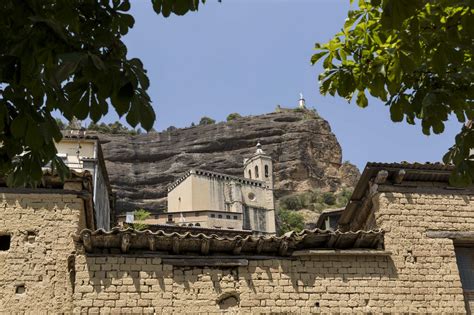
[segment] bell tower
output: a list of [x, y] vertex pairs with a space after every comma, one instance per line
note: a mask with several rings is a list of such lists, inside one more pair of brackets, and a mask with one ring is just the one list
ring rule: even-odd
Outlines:
[[256, 151], [254, 155], [248, 159], [244, 159], [244, 177], [247, 178], [266, 182], [268, 188], [273, 189], [273, 163], [272, 158], [263, 151], [262, 146], [258, 141]]

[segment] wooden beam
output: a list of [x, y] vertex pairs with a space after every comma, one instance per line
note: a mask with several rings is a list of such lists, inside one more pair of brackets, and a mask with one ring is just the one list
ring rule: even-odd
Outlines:
[[377, 184], [381, 184], [385, 183], [386, 179], [387, 179], [388, 175], [389, 174], [387, 170], [380, 170], [377, 174], [374, 180], [374, 183]]
[[82, 240], [84, 247], [87, 253], [88, 252], [92, 252], [93, 248], [91, 234], [91, 232], [87, 231], [82, 234]]
[[331, 235], [330, 238], [327, 243], [327, 247], [330, 248], [334, 247], [338, 240], [341, 234], [334, 234], [336, 235]]
[[279, 246], [279, 255], [284, 256], [286, 256], [288, 251], [288, 242], [286, 240], [282, 240]]
[[426, 232], [426, 236], [429, 238], [439, 238], [458, 239], [470, 239], [474, 240], [474, 231], [436, 231], [430, 230]]
[[242, 248], [244, 245], [246, 241], [247, 240], [241, 239], [237, 239], [235, 245], [234, 244], [233, 254], [235, 255], [239, 255], [241, 252]]
[[263, 247], [264, 243], [263, 239], [258, 239], [256, 246], [256, 253], [259, 254], [262, 252]]
[[397, 184], [401, 184], [405, 175], [406, 175], [406, 171], [404, 169], [400, 169], [396, 174], [394, 178], [394, 183]]
[[180, 250], [180, 241], [178, 237], [174, 237], [172, 241], [172, 250], [174, 254], [179, 254]]
[[148, 238], [148, 243], [150, 251], [156, 251], [156, 240], [154, 236], [153, 235], [149, 235]]
[[50, 194], [69, 195], [73, 195], [83, 199], [91, 199], [91, 193], [85, 190], [80, 191], [74, 190], [69, 190], [50, 188], [18, 188], [0, 187], [0, 193], [24, 194]]
[[209, 239], [203, 238], [201, 241], [201, 254], [205, 255], [209, 253], [210, 245], [210, 241]]
[[165, 264], [177, 266], [196, 266], [225, 267], [229, 267], [248, 266], [248, 259], [235, 259], [231, 258], [225, 259], [207, 257], [205, 258], [188, 258], [184, 259], [176, 258], [168, 258], [162, 259], [162, 264]]
[[153, 252], [147, 251], [138, 253], [137, 252], [129, 251], [127, 254], [117, 253], [112, 254], [110, 253], [105, 254], [103, 253], [87, 253], [87, 257], [127, 257], [142, 258], [181, 259], [201, 259], [205, 258], [220, 259], [236, 259], [259, 260], [272, 260], [276, 259], [281, 260], [295, 260], [296, 258], [290, 256], [286, 256], [278, 257], [280, 256], [260, 255], [240, 255], [236, 256], [226, 255], [218, 255], [206, 256], [191, 254], [185, 254], [175, 255], [157, 251], [158, 252]]
[[341, 256], [360, 256], [364, 255], [375, 256], [390, 256], [392, 253], [389, 251], [382, 250], [364, 249], [358, 249], [336, 250], [329, 250], [322, 249], [320, 250], [302, 250], [294, 251], [292, 255], [297, 257], [302, 256], [336, 256], [334, 255]]
[[416, 182], [412, 182], [408, 186], [409, 181], [405, 181], [401, 184], [396, 186], [388, 185], [382, 185], [378, 187], [378, 192], [389, 192], [412, 193], [422, 193], [437, 194], [450, 195], [454, 194], [459, 195], [474, 195], [474, 188], [472, 187], [459, 188], [455, 188], [447, 186], [443, 187], [435, 187], [417, 186]]
[[131, 235], [128, 233], [124, 234], [123, 234], [121, 238], [121, 249], [122, 253], [126, 253], [130, 247], [131, 239]]

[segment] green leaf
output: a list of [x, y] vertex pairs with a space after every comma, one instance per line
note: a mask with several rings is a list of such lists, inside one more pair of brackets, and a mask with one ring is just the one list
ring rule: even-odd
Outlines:
[[159, 14], [161, 13], [162, 1], [163, 0], [152, 0], [153, 8], [156, 13]]
[[402, 26], [406, 19], [414, 15], [415, 15], [416, 9], [422, 5], [422, 2], [409, 0], [384, 0], [381, 21], [382, 26], [386, 29], [401, 29]]
[[433, 124], [432, 129], [433, 127], [433, 132], [436, 134], [441, 134], [445, 129], [444, 123], [441, 121], [435, 121]]
[[445, 54], [445, 52], [443, 48], [443, 45], [440, 45], [436, 51], [434, 53], [431, 62], [433, 68], [438, 74], [443, 75], [445, 74], [447, 66], [447, 58]]
[[65, 62], [60, 65], [57, 70], [55, 77], [58, 83], [59, 84], [64, 81], [68, 78], [75, 72], [78, 65], [78, 64], [77, 60], [76, 62]]
[[395, 122], [400, 122], [402, 121], [404, 116], [403, 113], [402, 103], [399, 98], [399, 100], [396, 102], [392, 103], [391, 107], [390, 105], [390, 110], [391, 120]]
[[89, 54], [89, 56], [91, 59], [94, 65], [97, 69], [102, 71], [106, 70], [105, 64], [104, 63], [99, 56], [98, 56], [94, 54]]
[[20, 139], [21, 138], [25, 137], [27, 128], [27, 118], [24, 116], [17, 116], [12, 122], [10, 126], [10, 130], [14, 138]]
[[43, 141], [41, 133], [36, 122], [30, 119], [27, 124], [25, 139], [25, 143], [31, 148], [36, 150], [42, 147], [43, 143]]
[[322, 51], [324, 52], [320, 52], [312, 55], [311, 60], [311, 64], [313, 65], [321, 58], [327, 54], [329, 53], [326, 51]]
[[124, 0], [117, 8], [117, 10], [122, 11], [129, 11], [130, 9], [130, 5], [129, 0]]
[[402, 68], [404, 73], [411, 73], [415, 71], [416, 67], [415, 63], [412, 56], [411, 57], [410, 53], [404, 51], [400, 51], [399, 57], [400, 61], [401, 68]]
[[368, 100], [366, 96], [365, 95], [364, 90], [359, 90], [359, 93], [358, 91], [356, 102], [359, 107], [364, 108], [368, 106]]
[[133, 86], [129, 81], [128, 83], [121, 87], [117, 94], [114, 94], [111, 99], [114, 106], [117, 112], [117, 113], [120, 117], [127, 113], [129, 111], [130, 107], [130, 103], [132, 100], [133, 95], [134, 97], [134, 90]]

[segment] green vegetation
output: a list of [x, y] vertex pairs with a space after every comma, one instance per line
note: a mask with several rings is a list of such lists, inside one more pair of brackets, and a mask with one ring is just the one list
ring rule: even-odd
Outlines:
[[335, 208], [344, 207], [347, 203], [353, 191], [349, 189], [344, 189], [338, 193], [314, 191], [307, 192], [300, 194], [291, 195], [280, 198], [279, 202], [280, 208], [291, 210], [309, 209], [310, 210], [319, 212], [325, 209], [331, 208]]
[[87, 128], [87, 130], [97, 131], [98, 132], [108, 134], [124, 134], [135, 135], [143, 133], [141, 132], [143, 131], [139, 128], [135, 129], [130, 129], [120, 123], [121, 122], [115, 121], [117, 122], [106, 124], [104, 123], [98, 124], [91, 122]]
[[340, 208], [346, 206], [352, 194], [352, 190], [346, 188], [337, 193], [328, 192], [312, 191], [283, 197], [279, 199], [279, 205], [277, 211], [277, 215], [279, 219], [279, 224], [280, 234], [285, 233], [291, 230], [299, 231], [304, 228], [304, 219], [302, 215], [296, 212], [297, 210], [306, 209], [317, 212], [320, 212], [325, 209], [334, 208]]
[[242, 117], [239, 113], [232, 113], [228, 115], [226, 119], [227, 121], [228, 122], [236, 120]]
[[355, 98], [357, 105], [361, 107], [367, 107], [369, 102], [366, 91], [373, 97], [383, 101], [390, 110], [391, 120], [395, 122], [405, 121], [409, 124], [421, 123], [422, 132], [426, 135], [442, 133], [445, 129], [445, 122], [452, 116], [456, 116], [461, 130], [455, 139], [455, 143], [443, 157], [444, 163], [455, 163], [455, 168], [450, 178], [451, 185], [466, 186], [474, 182], [474, 161], [470, 152], [474, 147], [474, 128], [471, 123], [474, 118], [474, 97], [473, 40], [474, 19], [471, 2], [466, 0], [439, 0], [423, 1], [401, 0], [359, 0], [358, 6], [349, 12], [341, 32], [337, 33], [328, 43], [316, 44], [317, 53], [313, 55], [311, 60], [313, 64], [322, 58], [324, 71], [320, 76], [320, 93], [340, 96], [350, 101]]
[[303, 216], [294, 211], [288, 210], [281, 208], [277, 210], [277, 215], [279, 219], [279, 234], [281, 235], [285, 233], [290, 231], [294, 231], [298, 232], [304, 229], [304, 220]]
[[213, 119], [209, 117], [205, 116], [200, 119], [199, 125], [208, 125], [215, 124], [216, 121]]
[[135, 211], [134, 212], [134, 222], [132, 225], [135, 230], [144, 230], [148, 228], [148, 225], [140, 222], [138, 221], [143, 221], [149, 218], [151, 214], [147, 211], [143, 209], [139, 209]]
[[[156, 117], [148, 94], [149, 80], [142, 62], [136, 58], [128, 58], [126, 45], [122, 40], [136, 22], [130, 13], [131, 5], [129, 0], [105, 0], [83, 1], [55, 0], [27, 1], [1, 0], [0, 6], [0, 101], [0, 177], [6, 178], [8, 186], [33, 186], [42, 180], [42, 167], [51, 161], [51, 166], [64, 178], [70, 172], [56, 153], [55, 142], [61, 141], [62, 136], [59, 126], [52, 113], [56, 111], [69, 121], [75, 117], [80, 120], [90, 119], [96, 123], [113, 108], [120, 117], [125, 117], [128, 124], [134, 128], [139, 125], [146, 130], [151, 130]], [[190, 11], [196, 11], [204, 0], [180, 1], [150, 0], [150, 5], [156, 13], [167, 17], [172, 14], [183, 15]]]

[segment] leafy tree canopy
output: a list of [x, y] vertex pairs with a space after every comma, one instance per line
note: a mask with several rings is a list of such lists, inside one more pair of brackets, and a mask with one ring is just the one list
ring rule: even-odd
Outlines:
[[214, 124], [216, 121], [213, 119], [209, 117], [205, 116], [200, 119], [199, 125], [207, 125]]
[[98, 132], [108, 134], [123, 134], [134, 135], [141, 134], [142, 130], [140, 128], [134, 129], [130, 129], [123, 125], [118, 121], [115, 122], [107, 124], [103, 123], [97, 124], [93, 122], [91, 122], [87, 128], [87, 130], [97, 131]]
[[298, 232], [304, 229], [304, 217], [300, 214], [294, 211], [289, 210], [282, 208], [278, 209], [277, 216], [279, 220], [279, 234], [281, 235], [285, 233], [290, 231], [294, 231]]
[[[89, 118], [95, 123], [108, 112], [110, 104], [133, 128], [140, 124], [146, 131], [152, 128], [155, 116], [148, 93], [149, 81], [142, 63], [138, 58], [127, 58], [127, 50], [121, 38], [134, 26], [134, 17], [127, 13], [130, 9], [130, 0], [2, 0], [0, 6], [0, 103], [0, 176], [7, 178], [7, 183], [14, 186], [39, 183], [42, 175], [41, 167], [52, 161], [52, 166], [60, 171], [61, 176], [68, 170], [57, 156], [54, 142], [60, 141], [62, 137], [58, 124], [52, 116], [52, 111], [57, 111], [70, 121], [74, 116], [81, 120]], [[196, 11], [204, 0], [151, 0], [151, 4], [156, 12], [166, 17], [172, 13], [182, 15], [190, 11]]]
[[228, 115], [226, 119], [229, 123], [229, 121], [233, 121], [238, 119], [242, 117], [239, 113], [232, 113]]
[[[422, 132], [428, 136], [431, 132], [437, 134], [442, 133], [449, 116], [453, 114], [461, 124], [474, 120], [474, 90], [473, 53], [474, 23], [472, 1], [466, 0], [360, 0], [357, 9], [349, 11], [348, 16], [342, 30], [328, 42], [323, 44], [316, 44], [317, 53], [312, 56], [311, 63], [323, 60], [324, 72], [319, 76], [321, 93], [341, 96], [349, 101], [355, 98], [358, 106], [363, 107], [369, 106], [366, 92], [383, 101], [389, 107], [392, 121], [397, 122], [405, 121], [410, 124], [421, 121]], [[474, 157], [470, 151], [474, 146], [474, 130], [468, 122], [456, 137], [455, 142], [443, 159], [444, 163], [454, 163], [456, 167], [450, 178], [452, 185], [470, 185], [474, 178]]]

